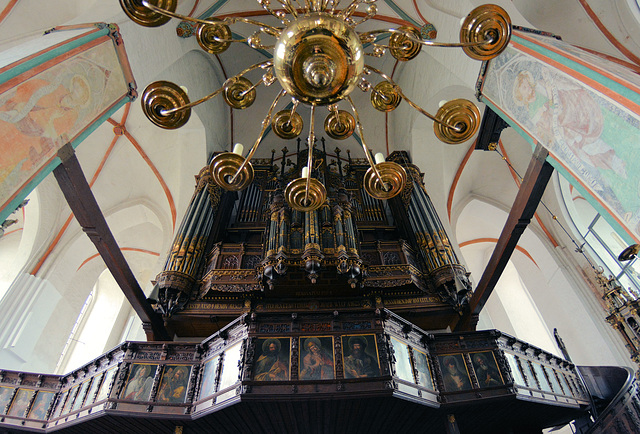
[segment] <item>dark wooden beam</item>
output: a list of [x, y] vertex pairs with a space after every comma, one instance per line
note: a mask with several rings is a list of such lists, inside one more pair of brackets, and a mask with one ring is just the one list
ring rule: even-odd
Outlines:
[[77, 221], [96, 247], [107, 267], [122, 290], [125, 296], [143, 323], [148, 340], [171, 340], [159, 315], [153, 311], [110, 230], [86, 179], [71, 144], [67, 144], [57, 153], [63, 163], [52, 171]]
[[471, 315], [478, 315], [487, 301], [506, 266], [521, 236], [533, 217], [548, 182], [553, 172], [553, 168], [546, 160], [549, 152], [539, 144], [535, 150], [504, 227], [492, 255], [476, 288], [469, 305]]
[[475, 150], [494, 151], [498, 144], [502, 131], [510, 125], [505, 121], [495, 112], [488, 106], [486, 105], [476, 142]]

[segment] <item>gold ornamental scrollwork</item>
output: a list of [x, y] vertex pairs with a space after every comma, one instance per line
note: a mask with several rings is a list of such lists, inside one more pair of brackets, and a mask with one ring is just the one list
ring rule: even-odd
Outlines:
[[212, 181], [210, 170], [208, 165], [200, 170], [198, 174], [195, 178], [196, 182], [196, 186], [195, 191], [197, 193], [207, 186], [208, 183]]

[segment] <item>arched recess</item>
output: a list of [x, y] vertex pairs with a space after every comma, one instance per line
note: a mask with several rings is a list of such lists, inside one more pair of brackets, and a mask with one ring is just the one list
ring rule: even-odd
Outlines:
[[[619, 338], [604, 320], [605, 313], [597, 300], [567, 273], [561, 255], [565, 254], [562, 247], [554, 249], [531, 227], [525, 231], [518, 244], [520, 249], [513, 254], [507, 267], [481, 314], [479, 328], [495, 328], [520, 338], [553, 353], [560, 354], [553, 338], [553, 329], [557, 328], [565, 343], [574, 362], [585, 365], [629, 365], [630, 361]], [[463, 208], [454, 226], [463, 257], [475, 283], [479, 280], [493, 251], [509, 212], [476, 197], [471, 199]], [[601, 351], [606, 347], [610, 351]]]
[[101, 354], [106, 350], [105, 346], [113, 333], [119, 331], [105, 325], [111, 325], [117, 322], [121, 312], [128, 305], [122, 292], [108, 270], [103, 270], [83, 305], [70, 334], [58, 364], [56, 371], [60, 373], [66, 373], [81, 366], [85, 363]]
[[[3, 316], [3, 332], [0, 336], [0, 357], [5, 368], [53, 372], [75, 322], [89, 294], [106, 269], [104, 262], [96, 253], [95, 247], [74, 221], [55, 252], [47, 262], [47, 266], [38, 277], [23, 273], [9, 291], [16, 297], [9, 296], [0, 306], [0, 312]], [[134, 201], [122, 204], [118, 209], [106, 210], [106, 218], [136, 278], [147, 293], [151, 291], [150, 279], [160, 266], [160, 254], [163, 242], [163, 233], [171, 233], [170, 224], [154, 207], [141, 201]], [[88, 361], [118, 343], [128, 318], [132, 315], [132, 309], [126, 301], [118, 306], [118, 313], [113, 321], [102, 323], [103, 331], [109, 335], [107, 339], [86, 351], [78, 353]], [[29, 294], [17, 308], [12, 301], [21, 294]]]
[[0, 238], [0, 271], [0, 300], [1, 300], [28, 260], [33, 250], [36, 238], [39, 221], [40, 207], [40, 197], [37, 191], [33, 191], [27, 198], [29, 207], [23, 207], [7, 218], [18, 222], [6, 228], [3, 235]]

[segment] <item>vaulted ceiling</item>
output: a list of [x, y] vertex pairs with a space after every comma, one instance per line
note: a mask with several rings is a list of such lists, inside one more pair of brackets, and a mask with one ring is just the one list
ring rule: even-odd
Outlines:
[[[144, 289], [150, 290], [149, 281], [159, 272], [173, 233], [193, 193], [193, 179], [213, 152], [231, 149], [233, 142], [243, 143], [246, 149], [256, 141], [263, 119], [280, 86], [259, 86], [256, 104], [245, 110], [232, 112], [219, 97], [194, 109], [191, 120], [181, 129], [169, 131], [156, 128], [143, 115], [138, 100], [119, 111], [82, 143], [76, 151], [84, 172], [116, 238]], [[459, 243], [477, 238], [474, 213], [462, 213], [464, 206], [476, 198], [508, 212], [520, 182], [504, 161], [508, 162], [523, 176], [531, 156], [531, 147], [510, 130], [504, 132], [500, 149], [505, 159], [494, 152], [469, 152], [474, 140], [455, 146], [439, 142], [433, 132], [432, 122], [404, 103], [389, 115], [372, 109], [369, 94], [356, 89], [353, 94], [364, 125], [366, 143], [376, 152], [409, 151], [415, 163], [424, 171], [428, 189], [444, 223]], [[265, 54], [239, 43], [220, 55], [209, 55], [200, 49], [195, 38], [181, 38], [176, 35], [176, 19], [160, 28], [143, 28], [130, 21], [122, 11], [118, 0], [1, 0], [0, 9], [0, 50], [40, 37], [42, 31], [58, 25], [93, 22], [115, 23], [120, 27], [139, 93], [152, 81], [162, 79], [186, 86], [192, 101], [218, 89], [225, 79], [266, 58]], [[73, 218], [52, 177], [43, 181], [15, 227], [0, 242], [3, 267], [0, 277], [6, 287], [21, 268], [30, 279], [45, 276], [63, 297], [68, 297], [70, 311], [82, 304], [88, 291], [105, 267]], [[513, 24], [550, 31], [564, 36], [567, 41], [634, 62], [640, 55], [640, 27], [631, 7], [635, 4], [632, 0], [548, 0], [538, 2], [497, 0], [509, 12]], [[365, 61], [393, 77], [409, 97], [431, 113], [436, 112], [440, 101], [463, 97], [476, 102], [474, 86], [482, 63], [469, 58], [459, 49], [423, 47], [421, 54], [411, 62], [398, 62], [388, 54], [380, 60], [369, 56]], [[437, 41], [454, 42], [459, 40], [460, 20], [482, 0], [378, 0], [378, 17], [362, 25], [362, 29], [386, 28], [407, 22], [418, 27], [431, 22], [438, 31]], [[212, 9], [217, 14], [240, 14], [276, 23], [255, 0], [180, 0], [177, 12], [199, 16]], [[542, 214], [534, 229], [547, 238], [549, 247], [563, 242], [551, 216]], [[279, 157], [282, 146], [295, 151], [295, 141], [283, 141], [271, 133], [265, 137], [257, 157], [269, 157], [273, 148]], [[327, 140], [327, 151], [332, 152], [335, 146], [351, 151], [352, 158], [364, 158], [361, 146], [353, 137], [342, 142]], [[242, 23], [232, 30], [247, 38], [254, 29]], [[544, 198], [552, 207], [557, 201], [555, 189], [549, 188]], [[308, 126], [309, 108], [298, 110]], [[324, 110], [319, 110], [316, 124], [324, 120]], [[248, 76], [255, 83], [261, 74], [254, 72]]]

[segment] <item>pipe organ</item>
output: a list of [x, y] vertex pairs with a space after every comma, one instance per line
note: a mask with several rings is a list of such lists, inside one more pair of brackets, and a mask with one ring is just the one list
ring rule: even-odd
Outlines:
[[164, 269], [157, 277], [159, 293], [156, 309], [164, 315], [167, 324], [177, 335], [212, 332], [240, 314], [257, 311], [330, 310], [347, 308], [352, 310], [391, 307], [399, 314], [421, 312], [421, 327], [432, 328], [454, 327], [470, 292], [468, 274], [459, 260], [423, 184], [419, 168], [412, 164], [406, 152], [394, 152], [387, 159], [403, 166], [409, 174], [409, 180], [401, 194], [389, 200], [379, 200], [366, 193], [362, 179], [369, 166], [364, 159], [354, 159], [337, 148], [330, 154], [325, 139], [321, 137], [319, 145], [314, 147], [312, 176], [322, 182], [327, 191], [327, 200], [317, 210], [303, 212], [290, 208], [284, 196], [285, 187], [290, 181], [299, 177], [310, 149], [299, 139], [295, 153], [283, 148], [279, 157], [273, 149], [270, 159], [253, 159], [254, 180], [247, 188], [239, 192], [224, 192], [212, 184], [210, 171], [206, 166], [197, 177], [196, 192], [178, 232]]

